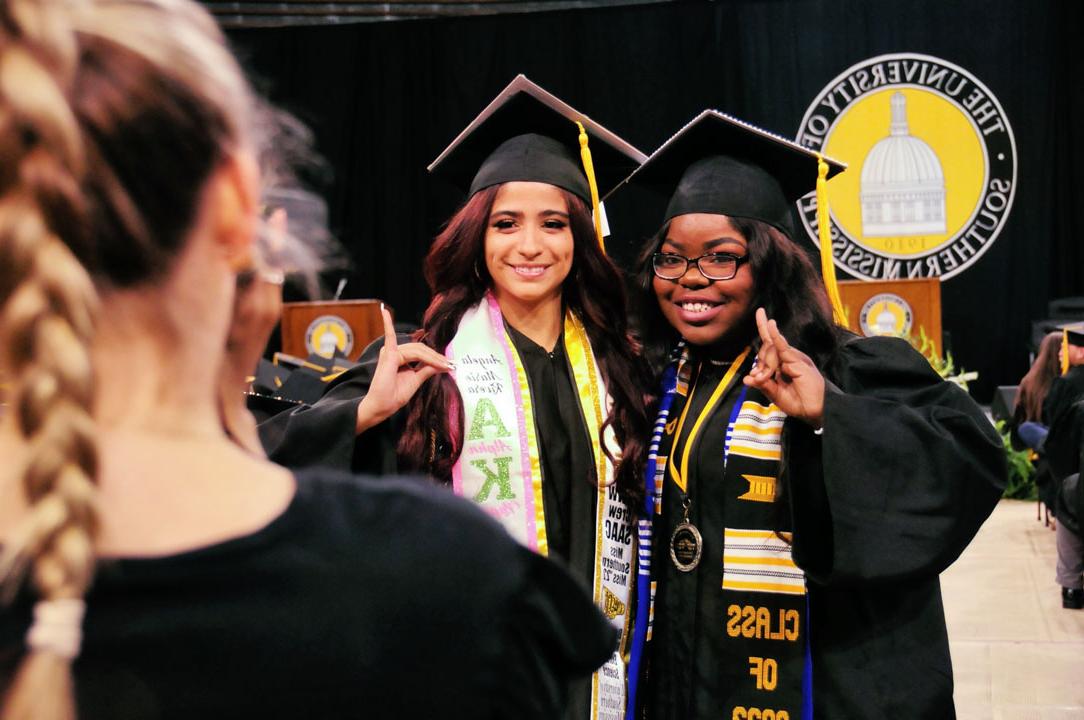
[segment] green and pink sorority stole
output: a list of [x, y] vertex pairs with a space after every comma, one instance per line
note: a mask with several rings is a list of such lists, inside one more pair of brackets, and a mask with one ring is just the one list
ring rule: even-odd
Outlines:
[[[444, 354], [456, 365], [452, 375], [462, 395], [465, 424], [462, 452], [452, 471], [454, 492], [477, 503], [505, 527], [520, 543], [543, 555], [549, 554], [542, 497], [542, 476], [533, 406], [525, 368], [508, 335], [496, 299], [488, 292], [482, 302], [466, 312]], [[621, 643], [610, 659], [593, 675], [591, 719], [618, 720], [624, 716], [626, 664], [625, 659], [629, 626], [629, 597], [633, 576], [633, 532], [630, 515], [613, 486], [614, 468], [601, 446], [604, 441], [615, 458], [619, 451], [611, 428], [602, 429], [611, 402], [582, 322], [570, 311], [564, 318], [564, 342], [591, 442], [599, 482], [592, 591], [595, 603], [621, 633]]]

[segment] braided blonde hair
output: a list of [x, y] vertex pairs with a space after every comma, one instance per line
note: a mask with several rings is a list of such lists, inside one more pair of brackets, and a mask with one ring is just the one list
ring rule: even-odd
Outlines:
[[[236, 148], [256, 145], [256, 105], [243, 76], [209, 14], [188, 0], [4, 0], [0, 5], [0, 245], [0, 366], [8, 376], [9, 410], [28, 451], [20, 476], [29, 511], [13, 537], [6, 538], [0, 575], [10, 589], [28, 575], [42, 604], [81, 600], [92, 579], [95, 560], [97, 450], [92, 412], [94, 375], [89, 350], [95, 326], [98, 287], [128, 287], [152, 281], [170, 267], [198, 210], [200, 191], [213, 170]], [[71, 653], [32, 641], [0, 711], [4, 720], [74, 718]]]

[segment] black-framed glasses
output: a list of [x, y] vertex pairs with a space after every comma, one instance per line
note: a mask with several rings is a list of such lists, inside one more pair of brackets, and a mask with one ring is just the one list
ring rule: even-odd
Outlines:
[[690, 264], [695, 263], [703, 276], [710, 280], [727, 280], [735, 277], [740, 266], [749, 259], [747, 255], [736, 255], [729, 253], [708, 253], [695, 258], [689, 258], [673, 253], [655, 253], [652, 257], [652, 265], [655, 275], [662, 279], [673, 280], [681, 279], [687, 272]]

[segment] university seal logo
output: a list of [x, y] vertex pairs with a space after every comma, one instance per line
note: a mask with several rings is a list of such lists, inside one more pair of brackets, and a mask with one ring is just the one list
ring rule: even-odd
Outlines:
[[305, 341], [307, 351], [311, 354], [317, 354], [331, 359], [335, 353], [336, 349], [343, 355], [349, 355], [353, 348], [354, 340], [352, 329], [342, 318], [332, 315], [324, 315], [316, 318], [310, 323], [306, 331]]
[[[800, 144], [848, 163], [850, 169], [828, 184], [833, 257], [838, 268], [860, 278], [873, 280], [934, 277], [951, 278], [968, 268], [994, 243], [1009, 214], [1015, 193], [1017, 156], [1011, 126], [997, 99], [980, 81], [964, 69], [935, 57], [917, 54], [895, 54], [876, 57], [852, 66], [829, 83], [806, 111], [797, 137]], [[812, 193], [798, 202], [802, 222], [813, 241], [817, 243], [816, 200]]]
[[877, 336], [904, 336], [911, 331], [913, 315], [910, 305], [900, 296], [890, 293], [880, 293], [868, 299], [861, 309], [859, 316], [860, 327], [863, 334], [868, 337]]

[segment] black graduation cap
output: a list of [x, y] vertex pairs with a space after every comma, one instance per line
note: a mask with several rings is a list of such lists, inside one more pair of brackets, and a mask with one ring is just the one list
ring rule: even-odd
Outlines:
[[253, 390], [258, 393], [269, 395], [277, 395], [291, 372], [289, 368], [271, 363], [265, 359], [260, 358], [252, 384]]
[[1060, 329], [1064, 332], [1064, 336], [1071, 345], [1084, 347], [1084, 322], [1076, 322], [1061, 326]]
[[[791, 214], [794, 202], [815, 188], [818, 172], [818, 154], [797, 143], [715, 110], [709, 109], [703, 111], [656, 150], [626, 181], [671, 195], [663, 223], [679, 215], [693, 213], [710, 213], [761, 220], [794, 237]], [[845, 169], [845, 164], [826, 157], [829, 178]]]
[[1063, 325], [1059, 328], [1062, 333], [1062, 341], [1059, 353], [1061, 375], [1065, 375], [1069, 370], [1071, 365], [1069, 345], [1084, 347], [1084, 323], [1080, 322], [1076, 322]]
[[470, 123], [428, 167], [429, 171], [444, 177], [461, 187], [469, 188], [470, 196], [484, 188], [510, 181], [531, 181], [548, 183], [572, 192], [592, 205], [593, 199], [581, 151], [579, 121], [583, 126], [588, 139], [589, 155], [599, 193], [604, 194], [614, 187], [646, 158], [643, 153], [613, 133], [520, 74]]
[[822, 156], [790, 140], [715, 110], [708, 109], [702, 112], [657, 149], [626, 181], [668, 194], [670, 198], [663, 224], [680, 214], [709, 213], [760, 220], [773, 226], [795, 239], [792, 217], [794, 202], [815, 188], [818, 195], [817, 210], [821, 271], [835, 321], [844, 327], [848, 325], [846, 311], [839, 296], [831, 247], [826, 188], [819, 179], [823, 161], [824, 181], [847, 168], [844, 163]]

